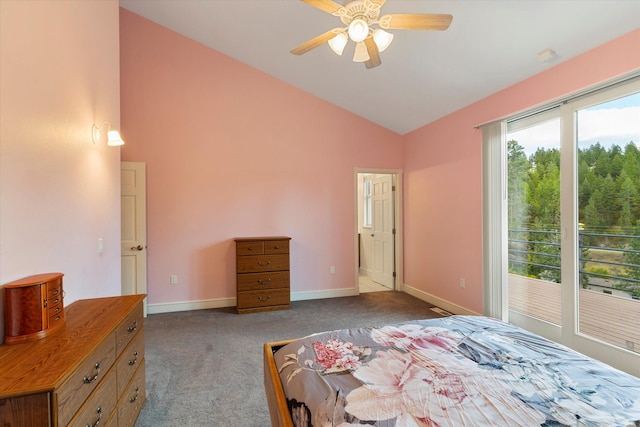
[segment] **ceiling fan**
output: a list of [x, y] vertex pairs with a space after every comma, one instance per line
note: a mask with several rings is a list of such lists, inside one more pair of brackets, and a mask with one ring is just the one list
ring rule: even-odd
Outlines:
[[452, 20], [452, 14], [392, 14], [380, 16], [380, 9], [387, 0], [355, 0], [348, 3], [344, 6], [331, 0], [300, 0], [310, 5], [340, 18], [345, 27], [334, 28], [298, 46], [290, 51], [293, 55], [301, 55], [321, 45], [326, 42], [336, 54], [341, 55], [350, 38], [356, 44], [353, 62], [364, 62], [367, 69], [375, 67], [381, 64], [380, 55], [390, 44], [394, 36], [385, 30], [403, 29], [420, 30], [447, 30]]

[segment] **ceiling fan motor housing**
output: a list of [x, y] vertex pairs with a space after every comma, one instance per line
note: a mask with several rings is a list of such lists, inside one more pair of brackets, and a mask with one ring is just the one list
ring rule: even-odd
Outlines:
[[370, 25], [378, 20], [380, 13], [380, 6], [369, 0], [356, 0], [349, 3], [333, 14], [338, 16], [344, 24], [348, 26], [352, 21], [359, 18], [365, 20], [369, 26]]

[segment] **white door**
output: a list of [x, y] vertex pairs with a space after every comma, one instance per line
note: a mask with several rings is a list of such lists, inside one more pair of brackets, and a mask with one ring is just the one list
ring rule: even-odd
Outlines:
[[392, 289], [394, 288], [394, 203], [392, 175], [379, 175], [372, 180], [372, 226], [373, 248], [373, 265], [371, 271], [371, 279], [374, 281]]
[[[146, 211], [146, 168], [144, 163], [130, 162], [121, 162], [121, 273], [121, 295], [143, 294], [147, 293], [147, 260]], [[146, 312], [146, 298], [145, 300], [145, 314]]]

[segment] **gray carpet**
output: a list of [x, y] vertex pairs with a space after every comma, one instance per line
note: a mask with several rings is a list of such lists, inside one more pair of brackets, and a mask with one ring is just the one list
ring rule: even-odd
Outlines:
[[429, 309], [433, 306], [404, 293], [391, 291], [366, 293], [353, 297], [293, 302], [291, 310], [237, 315], [233, 308], [217, 309], [150, 315], [145, 322], [146, 371], [147, 399], [135, 427], [194, 426], [264, 427], [271, 425], [263, 384], [263, 343], [301, 337], [315, 332], [353, 327], [373, 326], [409, 320], [440, 316]]

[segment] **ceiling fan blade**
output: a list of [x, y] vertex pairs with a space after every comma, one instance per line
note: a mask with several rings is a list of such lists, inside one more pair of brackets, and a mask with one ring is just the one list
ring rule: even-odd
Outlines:
[[310, 5], [328, 13], [333, 14], [337, 12], [344, 6], [335, 2], [331, 0], [300, 0]]
[[384, 29], [400, 29], [423, 30], [446, 30], [449, 26], [453, 17], [449, 14], [393, 14], [382, 16], [379, 20], [379, 26]]
[[373, 68], [381, 64], [381, 58], [380, 60], [379, 50], [375, 42], [371, 36], [364, 40], [370, 59], [364, 63], [367, 69]]
[[293, 55], [301, 55], [325, 43], [329, 40], [336, 36], [342, 29], [338, 28], [334, 28], [298, 46], [290, 51]]

